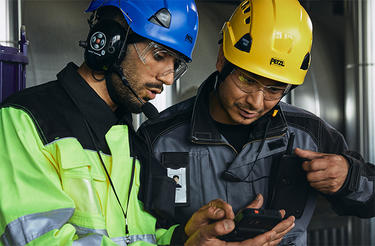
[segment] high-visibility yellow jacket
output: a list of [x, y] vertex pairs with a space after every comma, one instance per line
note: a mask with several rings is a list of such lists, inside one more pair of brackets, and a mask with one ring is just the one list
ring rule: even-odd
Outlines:
[[[7, 245], [168, 245], [176, 225], [166, 229], [156, 229], [156, 218], [144, 210], [144, 203], [140, 200], [141, 174], [141, 164], [136, 155], [132, 153], [131, 127], [118, 121], [119, 118], [109, 108], [83, 80], [76, 71], [75, 64], [69, 64], [58, 76], [58, 80], [33, 88], [27, 89], [19, 94], [10, 98], [0, 109], [0, 244]], [[93, 136], [112, 181], [127, 218], [129, 234], [125, 233], [125, 218], [100, 161], [95, 147], [88, 134], [87, 127], [92, 128]], [[129, 196], [129, 183], [134, 178], [132, 188]], [[131, 176], [133, 163], [135, 163], [134, 177]], [[86, 118], [89, 126], [86, 127], [82, 118]], [[73, 102], [77, 98], [78, 106]], [[146, 151], [138, 148], [138, 152]]]

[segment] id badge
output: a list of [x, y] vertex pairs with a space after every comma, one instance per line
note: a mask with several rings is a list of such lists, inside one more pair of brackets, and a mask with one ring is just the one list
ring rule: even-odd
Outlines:
[[167, 168], [167, 176], [171, 178], [176, 182], [176, 186], [175, 205], [178, 206], [184, 206], [188, 205], [189, 201], [189, 168], [188, 170], [189, 152], [162, 152], [162, 162], [163, 166]]
[[172, 178], [176, 183], [176, 190], [175, 203], [178, 204], [187, 204], [187, 183], [186, 172], [186, 168], [175, 169], [167, 168], [167, 173], [168, 177]]

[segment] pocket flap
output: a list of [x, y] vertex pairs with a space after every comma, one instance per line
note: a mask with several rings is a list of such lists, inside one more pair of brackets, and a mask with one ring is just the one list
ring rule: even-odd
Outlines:
[[81, 167], [86, 166], [90, 166], [90, 162], [89, 162], [81, 144], [74, 138], [64, 138], [56, 142], [57, 149], [59, 161], [61, 164], [61, 168], [64, 169], [69, 169]]
[[189, 152], [165, 152], [161, 153], [161, 162], [163, 166], [167, 168], [178, 169], [182, 167], [187, 167], [189, 162]]
[[[57, 158], [65, 175], [82, 177], [87, 178], [92, 178], [101, 181], [105, 181], [106, 177], [100, 162], [99, 161], [96, 152], [88, 150], [84, 150], [78, 140], [74, 138], [66, 138], [56, 141]], [[94, 155], [95, 157], [90, 160], [89, 155]]]

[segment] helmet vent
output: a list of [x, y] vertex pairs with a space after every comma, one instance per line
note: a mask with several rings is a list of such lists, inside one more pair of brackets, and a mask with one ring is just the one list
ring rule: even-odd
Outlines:
[[300, 69], [304, 70], [308, 70], [310, 62], [311, 56], [310, 57], [310, 52], [306, 54], [303, 61], [301, 66]]
[[244, 10], [249, 3], [249, 1], [244, 1], [246, 2], [243, 2], [241, 6], [242, 10]]
[[154, 15], [149, 18], [149, 21], [153, 23], [163, 27], [168, 28], [170, 27], [171, 18], [171, 14], [170, 13], [167, 9], [163, 8], [156, 12]]
[[244, 35], [235, 45], [236, 48], [242, 51], [246, 52], [250, 52], [251, 45], [252, 43], [252, 39], [249, 33], [248, 33]]
[[245, 23], [248, 24], [250, 23], [250, 17], [248, 17], [247, 19], [246, 17]]
[[246, 13], [250, 12], [250, 5], [249, 7], [245, 9], [243, 13], [246, 14]]

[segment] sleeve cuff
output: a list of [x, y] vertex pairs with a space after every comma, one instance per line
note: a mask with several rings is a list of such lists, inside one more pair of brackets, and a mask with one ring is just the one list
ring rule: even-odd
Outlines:
[[350, 151], [345, 151], [347, 152], [342, 153], [342, 155], [347, 161], [349, 165], [348, 174], [345, 181], [343, 185], [337, 192], [332, 195], [335, 196], [345, 196], [351, 193], [356, 191], [358, 189], [359, 179], [360, 169], [360, 165], [357, 163], [362, 161], [363, 160], [361, 156], [358, 153]]

